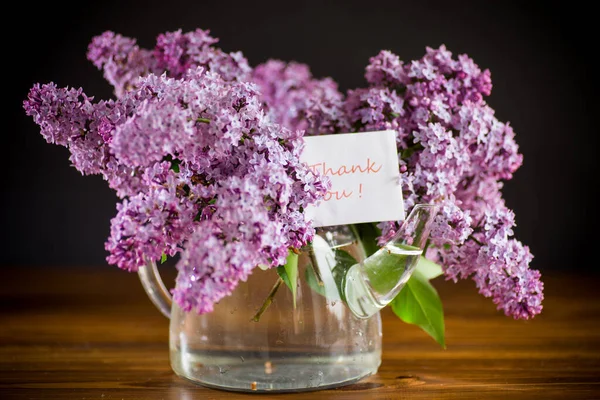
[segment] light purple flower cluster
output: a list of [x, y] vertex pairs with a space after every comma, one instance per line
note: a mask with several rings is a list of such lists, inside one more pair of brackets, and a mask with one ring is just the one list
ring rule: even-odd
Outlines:
[[88, 58], [97, 67], [104, 70], [104, 76], [115, 88], [116, 97], [121, 97], [128, 91], [132, 90], [135, 86], [137, 78], [152, 73], [156, 75], [160, 75], [165, 72], [172, 78], [181, 78], [189, 71], [203, 66], [204, 70], [218, 73], [225, 81], [246, 81], [250, 78], [251, 69], [241, 52], [225, 53], [220, 48], [213, 46], [219, 40], [210, 36], [208, 31], [199, 29], [183, 34], [181, 30], [162, 34], [158, 36], [156, 45], [153, 50], [141, 49], [136, 45], [136, 40], [108, 31], [94, 38], [88, 47]]
[[116, 102], [112, 100], [94, 103], [83, 93], [82, 89], [59, 88], [53, 83], [43, 85], [36, 84], [31, 90], [24, 104], [27, 114], [33, 117], [35, 122], [40, 126], [42, 135], [48, 142], [67, 147], [71, 152], [70, 160], [75, 168], [85, 175], [90, 174], [101, 174], [109, 183], [110, 187], [116, 190], [119, 197], [136, 195], [144, 187], [140, 171], [118, 162], [108, 147], [114, 127], [123, 123], [134, 107], [131, 101], [124, 101]]
[[163, 33], [158, 36], [154, 50], [141, 49], [133, 39], [108, 31], [94, 38], [88, 47], [88, 57], [99, 69], [103, 69], [105, 78], [114, 86], [116, 96], [120, 98], [127, 92], [135, 88], [137, 78], [151, 73], [157, 75], [164, 73], [173, 78], [183, 78], [188, 71], [200, 67], [218, 74], [225, 80], [250, 81], [258, 85], [261, 99], [270, 116], [278, 123], [292, 130], [302, 130], [311, 135], [331, 133], [346, 132], [350, 130], [348, 118], [343, 107], [344, 96], [338, 91], [337, 85], [331, 78], [315, 79], [306, 65], [297, 63], [287, 63], [276, 60], [271, 60], [252, 69], [241, 52], [226, 53], [214, 46], [219, 40], [209, 35], [209, 31], [199, 29], [186, 33], [179, 31]]
[[194, 67], [177, 78], [148, 74], [136, 81], [115, 101], [93, 103], [81, 90], [57, 88], [54, 84], [33, 86], [24, 105], [27, 112], [41, 128], [43, 136], [49, 141], [69, 148], [74, 166], [84, 174], [102, 174], [123, 199], [111, 224], [111, 235], [106, 244], [109, 262], [127, 270], [135, 270], [149, 260], [159, 260], [164, 255], [182, 254], [177, 266], [179, 272], [173, 297], [184, 310], [211, 311], [214, 303], [230, 293], [258, 264], [275, 266], [285, 263], [289, 248], [298, 248], [310, 241], [315, 231], [303, 215], [304, 208], [320, 199], [327, 187], [299, 158], [303, 145], [301, 134], [278, 125], [265, 113], [255, 85], [239, 80], [227, 80], [215, 72], [207, 72], [201, 67]]
[[104, 77], [115, 89], [115, 93], [117, 97], [121, 97], [129, 90], [133, 89], [135, 83], [140, 76], [159, 72], [152, 51], [138, 48], [135, 39], [129, 38], [108, 31], [92, 39], [88, 49], [88, 59], [98, 68], [104, 70]]
[[318, 80], [313, 78], [307, 65], [292, 62], [288, 64], [278, 60], [271, 60], [254, 68], [251, 80], [259, 86], [262, 99], [276, 121], [290, 129], [304, 130], [307, 135], [314, 135], [347, 132], [350, 128], [348, 120], [343, 108], [343, 95], [338, 91], [337, 84], [330, 78]]
[[[336, 94], [335, 113], [324, 113], [321, 119], [308, 130], [307, 134], [344, 132], [349, 125], [353, 131], [396, 130], [405, 209], [409, 212], [416, 203], [437, 203], [442, 206], [433, 229], [427, 255], [444, 266], [446, 276], [451, 279], [472, 277], [483, 295], [490, 297], [506, 314], [519, 318], [528, 318], [540, 313], [544, 287], [539, 278], [539, 272], [527, 268], [532, 258], [528, 248], [511, 237], [514, 221], [501, 196], [502, 180], [509, 179], [522, 162], [511, 126], [499, 121], [483, 99], [491, 93], [492, 84], [489, 70], [482, 71], [466, 54], [456, 58], [443, 46], [438, 49], [428, 48], [425, 56], [406, 65], [393, 53], [384, 50], [371, 59], [365, 75], [370, 86], [349, 91], [345, 99]], [[263, 89], [263, 98], [278, 121], [287, 126], [307, 126], [304, 117], [308, 108], [302, 98], [318, 97], [310, 89], [305, 92], [296, 88], [311, 87], [310, 74], [305, 66], [275, 62], [256, 68], [254, 77]], [[380, 223], [382, 230], [381, 245], [394, 235], [398, 223]], [[505, 216], [501, 225], [492, 223], [490, 219]]]
[[[371, 59], [365, 73], [370, 87], [350, 91], [345, 104], [351, 123], [359, 130], [396, 129], [405, 202], [408, 211], [417, 203], [438, 203], [442, 206], [431, 235], [430, 246], [427, 255], [443, 265], [447, 278], [454, 279], [472, 277], [483, 295], [490, 297], [508, 315], [518, 318], [529, 318], [542, 311], [543, 288], [539, 272], [528, 268], [532, 256], [528, 248], [513, 238], [514, 214], [507, 209], [501, 196], [501, 179], [509, 179], [522, 162], [512, 129], [509, 125], [499, 121], [483, 98], [491, 93], [491, 78], [488, 70], [483, 71], [465, 54], [453, 59], [451, 53], [442, 46], [438, 49], [428, 48], [425, 57], [405, 65], [392, 52], [384, 51]], [[383, 223], [383, 240], [394, 234], [396, 223]]]

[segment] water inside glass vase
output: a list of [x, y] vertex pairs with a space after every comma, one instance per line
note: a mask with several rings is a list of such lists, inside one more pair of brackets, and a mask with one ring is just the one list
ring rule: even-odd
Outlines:
[[350, 230], [344, 226], [338, 227], [320, 228], [312, 246], [302, 249], [298, 262], [299, 274], [295, 308], [292, 293], [286, 285], [279, 285], [272, 297], [272, 301], [256, 319], [257, 311], [264, 307], [265, 302], [280, 278], [274, 268], [264, 271], [257, 269], [246, 282], [241, 282], [233, 294], [219, 302], [212, 313], [201, 315], [183, 312], [175, 304], [172, 309], [170, 331], [171, 362], [175, 372], [184, 377], [207, 386], [235, 391], [298, 391], [322, 389], [350, 383], [376, 372], [381, 360], [381, 321], [378, 313], [368, 319], [357, 318], [346, 305], [343, 290], [343, 279], [351, 266], [364, 260], [364, 251]]

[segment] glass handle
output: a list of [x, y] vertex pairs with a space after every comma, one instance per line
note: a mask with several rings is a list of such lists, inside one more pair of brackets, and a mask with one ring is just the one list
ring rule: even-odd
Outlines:
[[156, 263], [153, 261], [148, 261], [146, 265], [138, 268], [138, 275], [143, 287], [153, 304], [158, 308], [160, 312], [168, 318], [170, 318], [171, 314], [172, 297], [163, 282], [158, 271]]
[[424, 250], [438, 209], [438, 205], [430, 204], [417, 204], [403, 223], [392, 239], [376, 252], [362, 262], [351, 267], [347, 272], [344, 285], [344, 290], [347, 304], [351, 311], [359, 318], [369, 318], [392, 301], [399, 293], [408, 281], [417, 265]]

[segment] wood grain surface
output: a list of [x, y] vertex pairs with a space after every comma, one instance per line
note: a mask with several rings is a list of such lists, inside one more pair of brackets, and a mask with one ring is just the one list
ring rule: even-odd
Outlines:
[[[384, 313], [384, 341], [383, 362], [378, 374], [355, 384], [334, 390], [274, 396], [289, 399], [372, 399], [600, 399], [600, 302], [597, 276], [571, 276], [546, 273], [545, 312], [532, 321], [514, 321], [497, 312], [491, 301], [478, 295], [471, 281], [455, 283], [438, 280], [434, 282], [444, 301], [448, 350], [443, 350], [417, 328], [400, 322], [387, 309]], [[0, 399], [179, 399], [264, 398], [262, 394], [238, 394], [203, 388], [177, 377], [170, 369], [168, 357], [168, 322], [148, 301], [135, 275], [119, 271], [113, 267], [77, 268], [16, 269], [4, 267], [0, 269]]]

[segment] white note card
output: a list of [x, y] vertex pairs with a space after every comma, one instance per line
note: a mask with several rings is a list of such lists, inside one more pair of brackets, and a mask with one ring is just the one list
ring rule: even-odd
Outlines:
[[310, 168], [331, 179], [332, 186], [322, 201], [307, 208], [306, 217], [313, 220], [314, 227], [381, 221], [403, 220], [405, 218], [399, 172], [398, 157], [394, 131], [384, 131], [326, 135], [305, 137], [305, 147], [301, 159], [308, 164]]

